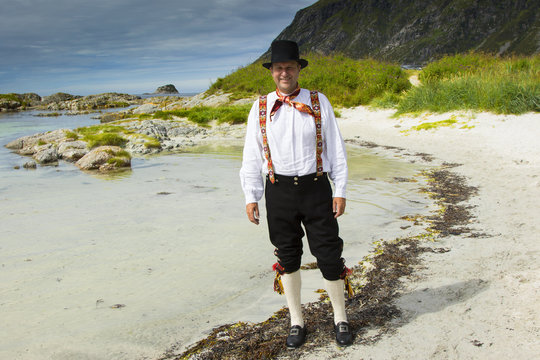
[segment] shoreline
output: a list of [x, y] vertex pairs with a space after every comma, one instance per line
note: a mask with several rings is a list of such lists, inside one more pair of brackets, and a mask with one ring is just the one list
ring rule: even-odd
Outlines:
[[[466, 231], [450, 231], [445, 237], [437, 236], [433, 242], [421, 241], [404, 255], [418, 254], [418, 264], [411, 260], [414, 270], [393, 290], [398, 293], [386, 303], [388, 312], [379, 326], [369, 322], [357, 330], [354, 345], [340, 350], [333, 344], [330, 325], [316, 322], [314, 332], [321, 325], [330, 334], [312, 335], [302, 351], [279, 352], [280, 358], [303, 359], [340, 358], [347, 359], [446, 358], [506, 358], [529, 359], [540, 351], [537, 340], [538, 330], [539, 268], [536, 263], [539, 247], [535, 238], [540, 226], [534, 211], [536, 199], [540, 198], [540, 149], [534, 135], [540, 133], [540, 114], [510, 115], [496, 115], [488, 113], [459, 112], [392, 118], [393, 110], [371, 110], [365, 107], [342, 110], [342, 117], [337, 120], [347, 142], [356, 142], [391, 156], [403, 152], [447, 169], [455, 179], [462, 179], [470, 189], [477, 188], [477, 194], [466, 199], [462, 210], [470, 211], [470, 217], [464, 218]], [[235, 336], [239, 333], [222, 326], [190, 349], [199, 351], [220, 337]], [[275, 317], [254, 326], [262, 326], [273, 321], [280, 321], [278, 339], [286, 327], [286, 312], [278, 311]], [[416, 125], [435, 124], [431, 130], [412, 130]], [[170, 352], [159, 359], [176, 359], [181, 357]], [[352, 315], [350, 321], [361, 325], [363, 319]], [[310, 313], [322, 305], [306, 304]], [[453, 195], [451, 191], [442, 196], [447, 199]], [[425, 249], [419, 253], [414, 249], [419, 246]], [[245, 335], [251, 337], [248, 327]], [[209, 352], [205, 358], [214, 358]], [[282, 346], [280, 341], [273, 346]]]

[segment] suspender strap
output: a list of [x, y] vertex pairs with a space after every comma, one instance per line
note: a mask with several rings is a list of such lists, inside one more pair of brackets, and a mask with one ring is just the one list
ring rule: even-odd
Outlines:
[[268, 164], [268, 173], [269, 179], [273, 185], [274, 181], [275, 183], [275, 178], [274, 174], [273, 165], [271, 158], [270, 151], [268, 144], [266, 128], [267, 101], [267, 95], [259, 97], [259, 121], [263, 142], [263, 148], [264, 154]]
[[323, 143], [321, 130], [322, 126], [320, 105], [317, 91], [311, 91], [310, 93], [311, 97], [312, 109], [314, 113], [314, 117], [316, 128], [316, 150], [317, 172], [317, 176], [323, 176], [323, 170], [322, 157], [321, 157], [323, 149]]
[[[322, 176], [323, 174], [322, 153], [323, 149], [321, 112], [319, 99], [317, 91], [311, 91], [310, 94], [311, 98], [311, 102], [316, 129], [316, 160], [317, 176]], [[263, 142], [263, 150], [268, 166], [268, 177], [272, 184], [275, 182], [275, 176], [273, 164], [271, 158], [270, 149], [268, 143], [266, 127], [267, 113], [267, 96], [261, 96], [259, 99], [259, 121]]]

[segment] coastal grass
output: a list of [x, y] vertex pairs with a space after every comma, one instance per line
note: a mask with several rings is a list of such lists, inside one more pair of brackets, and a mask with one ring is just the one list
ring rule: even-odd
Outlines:
[[251, 106], [249, 105], [221, 106], [217, 107], [201, 106], [185, 109], [166, 111], [158, 111], [153, 114], [153, 118], [157, 119], [172, 120], [175, 116], [186, 118], [190, 121], [203, 126], [207, 126], [210, 122], [215, 121], [219, 124], [227, 123], [228, 124], [238, 124], [245, 123], [247, 119]]
[[72, 131], [66, 131], [65, 134], [66, 138], [72, 140], [77, 140], [79, 139], [79, 135], [76, 132]]
[[419, 75], [423, 85], [410, 90], [397, 100], [397, 114], [423, 111], [444, 112], [463, 109], [467, 109], [507, 114], [517, 114], [540, 111], [540, 55], [525, 57], [514, 57], [501, 58], [484, 54], [469, 53], [445, 57], [426, 66]]
[[[366, 104], [387, 92], [398, 94], [411, 87], [406, 72], [397, 65], [369, 59], [354, 60], [343, 55], [324, 56], [315, 54], [308, 54], [309, 66], [301, 70], [299, 82], [302, 87], [319, 91], [325, 94], [334, 106], [349, 107]], [[231, 94], [232, 99], [245, 98], [268, 93], [275, 90], [275, 85], [269, 71], [262, 66], [262, 60], [241, 68], [223, 78], [219, 78], [209, 88], [208, 93], [212, 94], [220, 91]]]
[[89, 135], [85, 136], [84, 140], [87, 141], [89, 147], [92, 148], [108, 145], [113, 146], [118, 146], [122, 147], [127, 143], [127, 139], [117, 134], [111, 133], [98, 133], [100, 134]]
[[146, 136], [144, 137], [145, 141], [144, 146], [149, 149], [156, 149], [161, 148], [161, 144], [159, 140], [157, 138], [149, 136]]
[[82, 135], [82, 140], [87, 142], [89, 148], [93, 148], [106, 145], [122, 147], [129, 141], [121, 135], [132, 132], [120, 126], [112, 125], [95, 125], [91, 126], [75, 129], [76, 133]]
[[113, 165], [118, 168], [124, 167], [130, 165], [131, 155], [128, 151], [122, 150], [115, 152], [111, 150], [105, 151], [114, 157], [107, 160], [107, 163]]

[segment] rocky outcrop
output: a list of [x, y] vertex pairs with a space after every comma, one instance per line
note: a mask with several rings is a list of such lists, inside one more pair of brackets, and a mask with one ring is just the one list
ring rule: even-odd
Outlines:
[[61, 92], [59, 92], [49, 96], [45, 96], [42, 100], [43, 105], [44, 104], [59, 103], [76, 99], [83, 97], [81, 96], [73, 95]]
[[[114, 133], [126, 140], [125, 145], [112, 147], [103, 147], [98, 151], [88, 149], [88, 143], [74, 136], [76, 130], [70, 131], [63, 129], [22, 137], [9, 143], [6, 147], [21, 155], [33, 157], [34, 163], [42, 165], [54, 164], [61, 160], [76, 163], [78, 167], [85, 170], [92, 169], [102, 171], [113, 170], [130, 166], [130, 156], [142, 156], [171, 151], [183, 151], [194, 146], [225, 141], [242, 143], [245, 133], [245, 126], [224, 124], [207, 127], [202, 127], [181, 118], [175, 117], [170, 120], [150, 119], [146, 120], [136, 119], [123, 119], [121, 123], [110, 125], [120, 127]], [[108, 155], [101, 153], [109, 151]]]
[[180, 93], [178, 91], [173, 84], [169, 84], [162, 86], [158, 87], [154, 93], [155, 94], [176, 94]]
[[20, 101], [7, 99], [1, 99], [0, 97], [0, 111], [4, 112], [11, 111], [15, 111], [19, 110], [22, 106], [22, 104]]
[[39, 145], [34, 147], [34, 153], [32, 157], [37, 163], [44, 164], [48, 164], [55, 163], [59, 160], [59, 155], [57, 150], [57, 146], [53, 144], [47, 144], [43, 145]]
[[59, 129], [53, 131], [27, 136], [22, 137], [12, 141], [6, 145], [6, 148], [13, 150], [18, 153], [22, 155], [33, 155], [36, 151], [36, 147], [41, 145], [53, 143], [54, 144], [61, 142], [67, 139], [66, 134], [67, 129]]
[[[103, 109], [126, 107], [137, 104], [141, 104], [143, 100], [139, 97], [134, 95], [115, 93], [106, 93], [94, 95], [80, 96], [60, 92], [43, 98], [34, 93], [18, 94], [0, 94], [0, 111], [15, 111], [24, 110], [32, 108], [57, 111], [67, 111], [67, 115], [72, 115], [91, 112]], [[44, 116], [47, 114], [40, 114]]]
[[[540, 52], [540, 2], [532, 0], [478, 0], [472, 1], [450, 0], [423, 0], [407, 1], [324, 0], [298, 11], [293, 22], [278, 35], [277, 39], [290, 39], [298, 42], [302, 53], [314, 52], [326, 55], [334, 53], [341, 53], [354, 58], [364, 58], [369, 57], [405, 64], [422, 64], [433, 60], [443, 55], [465, 52], [473, 50], [499, 54], [517, 54], [530, 55]], [[268, 52], [261, 57], [268, 59]]]
[[41, 104], [41, 97], [37, 94], [33, 93], [29, 93], [21, 94], [12, 93], [10, 94], [0, 94], [0, 112], [13, 111], [23, 110], [27, 108], [36, 106]]
[[74, 162], [78, 160], [88, 153], [87, 144], [86, 142], [66, 137], [66, 129], [60, 129], [54, 131], [21, 137], [7, 144], [6, 147], [21, 155], [28, 156], [32, 156], [35, 162], [43, 165], [56, 163], [60, 160]]
[[87, 143], [83, 141], [75, 140], [77, 141], [64, 141], [59, 144], [57, 150], [57, 154], [58, 152], [60, 158], [67, 161], [72, 162], [76, 162], [81, 158], [88, 153]]
[[52, 102], [47, 104], [46, 109], [56, 111], [64, 110], [73, 111], [83, 111], [105, 109], [111, 108], [126, 107], [132, 105], [141, 103], [140, 97], [134, 95], [114, 93], [104, 93], [102, 94], [92, 95], [66, 100]]
[[108, 171], [126, 168], [130, 168], [131, 164], [131, 158], [127, 152], [120, 147], [116, 146], [101, 146], [92, 150], [74, 164], [82, 170], [91, 170]]
[[160, 110], [159, 106], [155, 104], [151, 103], [146, 103], [142, 105], [141, 105], [133, 110], [132, 113], [135, 114], [152, 114], [159, 110]]

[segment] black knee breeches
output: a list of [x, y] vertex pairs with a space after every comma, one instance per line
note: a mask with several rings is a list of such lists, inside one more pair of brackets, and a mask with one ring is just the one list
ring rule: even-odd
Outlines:
[[317, 264], [326, 280], [338, 280], [343, 271], [344, 267], [342, 259], [343, 242], [339, 235], [338, 223], [334, 216], [332, 206], [332, 190], [326, 173], [322, 176], [316, 177], [315, 174], [297, 177], [277, 175], [274, 185], [267, 179], [265, 193], [268, 225], [271, 243], [277, 248], [276, 254], [278, 261], [287, 273], [297, 271], [301, 264], [303, 230], [301, 224], [305, 228], [311, 253], [317, 258]]

